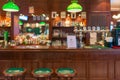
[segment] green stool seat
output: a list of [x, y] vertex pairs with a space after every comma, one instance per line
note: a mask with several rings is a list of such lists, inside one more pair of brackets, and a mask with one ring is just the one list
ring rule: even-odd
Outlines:
[[55, 71], [59, 79], [64, 78], [69, 79], [69, 80], [73, 78], [75, 76], [76, 72], [74, 69], [70, 68], [57, 68], [59, 69], [55, 69], [57, 70]]
[[57, 71], [57, 73], [62, 74], [73, 74], [75, 71], [73, 69], [69, 68], [59, 68]]
[[11, 80], [14, 80], [12, 78], [18, 77], [16, 78], [22, 77], [22, 79], [20, 80], [23, 80], [23, 77], [26, 70], [23, 68], [19, 68], [11, 67], [13, 68], [9, 68], [5, 70], [3, 71], [5, 72], [3, 72], [5, 76], [7, 79], [8, 80], [10, 80], [7, 78], [11, 78]]
[[38, 68], [34, 70], [33, 69], [32, 73], [35, 78], [37, 78], [37, 80], [39, 80], [41, 78], [49, 78], [53, 72], [53, 70], [49, 68]]

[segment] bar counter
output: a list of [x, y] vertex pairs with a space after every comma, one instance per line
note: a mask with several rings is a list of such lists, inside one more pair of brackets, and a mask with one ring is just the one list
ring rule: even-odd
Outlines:
[[[30, 48], [21, 46], [23, 47], [5, 48], [1, 48], [0, 51], [0, 78], [3, 79], [3, 73], [2, 75], [3, 70], [4, 70], [9, 67], [23, 67], [27, 69], [26, 76], [26, 80], [33, 80], [33, 78], [31, 74], [32, 70], [39, 67], [48, 67], [54, 70], [60, 67], [69, 67], [73, 68], [77, 71], [77, 75], [75, 76], [73, 80], [120, 80], [120, 68], [119, 70], [120, 64], [120, 49], [113, 49], [109, 48], [103, 49], [91, 49], [86, 48], [78, 49], [69, 49], [62, 47], [56, 47], [58, 48], [52, 47], [39, 47], [35, 48], [31, 47]], [[52, 79], [54, 80], [56, 77], [57, 76], [52, 76]]]

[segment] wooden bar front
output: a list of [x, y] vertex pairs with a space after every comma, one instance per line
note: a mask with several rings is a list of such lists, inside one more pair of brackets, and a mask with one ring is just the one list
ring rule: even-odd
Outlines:
[[[75, 80], [120, 80], [120, 59], [120, 49], [72, 49], [58, 48], [36, 49], [24, 49], [12, 48], [8, 48], [6, 49], [0, 49], [0, 78], [3, 79], [3, 73], [2, 75], [3, 70], [9, 67], [23, 67], [27, 69], [26, 78], [26, 80], [32, 80], [32, 78], [31, 71], [36, 68], [41, 67], [48, 67], [53, 69], [54, 70], [60, 67], [70, 67], [76, 69], [77, 73], [77, 74], [74, 79]], [[55, 79], [56, 76], [53, 76], [52, 79]]]

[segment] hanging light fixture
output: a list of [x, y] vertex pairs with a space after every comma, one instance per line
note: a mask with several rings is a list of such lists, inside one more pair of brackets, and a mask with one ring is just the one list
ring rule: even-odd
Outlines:
[[47, 24], [43, 21], [38, 23], [42, 26], [45, 26]]
[[82, 7], [79, 3], [78, 5], [78, 0], [72, 0], [70, 5], [67, 7], [67, 11], [70, 12], [76, 13], [77, 12], [81, 12], [83, 8]]
[[20, 26], [24, 24], [23, 23], [20, 19], [19, 21], [19, 24]]
[[20, 10], [18, 6], [11, 0], [8, 0], [8, 2], [2, 6], [2, 10], [4, 11], [13, 12], [18, 12]]

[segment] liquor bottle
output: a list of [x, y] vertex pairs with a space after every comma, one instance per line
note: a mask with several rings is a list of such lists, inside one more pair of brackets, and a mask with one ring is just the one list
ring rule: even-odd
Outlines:
[[7, 47], [8, 37], [8, 31], [4, 31], [4, 47]]

